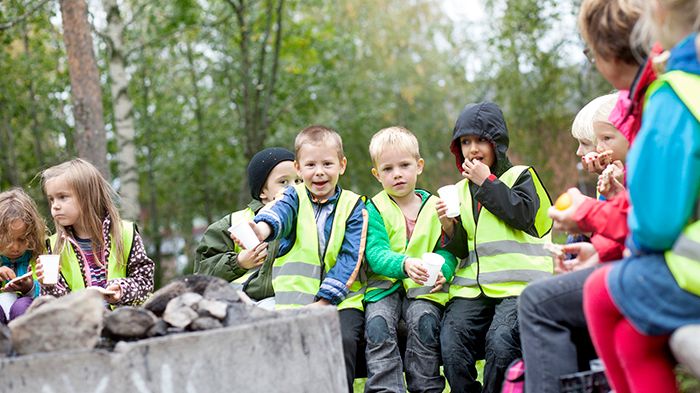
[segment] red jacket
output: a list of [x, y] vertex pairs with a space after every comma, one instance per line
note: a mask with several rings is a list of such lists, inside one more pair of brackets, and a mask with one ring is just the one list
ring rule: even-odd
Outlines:
[[573, 217], [582, 231], [592, 233], [591, 241], [599, 255], [601, 262], [616, 260], [621, 259], [625, 247], [624, 242], [628, 233], [627, 218], [627, 214], [630, 206], [627, 192], [624, 192], [607, 201], [603, 201], [592, 199], [587, 200], [578, 208]]

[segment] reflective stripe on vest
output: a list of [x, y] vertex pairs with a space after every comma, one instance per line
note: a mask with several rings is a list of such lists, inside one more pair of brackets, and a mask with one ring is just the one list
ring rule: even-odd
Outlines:
[[[107, 263], [107, 280], [126, 277], [126, 269], [133, 242], [134, 234], [135, 230], [132, 222], [122, 220], [122, 241], [124, 249], [124, 254], [121, 263], [118, 263], [116, 256], [115, 243], [111, 242], [109, 255]], [[71, 244], [67, 244], [62, 250], [60, 260], [60, 273], [64, 278], [70, 290], [73, 291], [85, 288], [85, 279], [83, 276], [83, 271], [80, 267], [77, 255]], [[50, 237], [51, 250], [54, 250], [56, 243], [56, 233]]]
[[[231, 213], [230, 218], [230, 227], [240, 222], [245, 221], [252, 221], [255, 216], [255, 214], [252, 209], [248, 208], [242, 210]], [[259, 270], [259, 266], [248, 270], [247, 272], [240, 277], [232, 281], [234, 283], [243, 284], [249, 279], [251, 275]], [[239, 255], [242, 250], [241, 247], [237, 244], [234, 243], [234, 252]]]
[[[440, 238], [441, 232], [441, 225], [439, 221], [435, 206], [438, 199], [431, 194], [422, 205], [419, 211], [411, 238], [407, 242], [406, 235], [406, 224], [405, 217], [399, 206], [394, 202], [386, 192], [382, 191], [373, 197], [372, 201], [381, 215], [389, 238], [391, 250], [413, 258], [421, 258], [424, 253], [433, 251]], [[449, 297], [445, 286], [441, 292], [430, 294], [431, 287], [424, 287], [415, 283], [411, 278], [403, 279], [403, 285], [406, 290], [407, 297], [426, 299], [442, 305], [446, 303]], [[380, 281], [385, 287], [388, 283], [390, 288], [396, 280], [374, 274], [369, 276], [371, 281]], [[368, 286], [368, 293], [379, 288]]]
[[[665, 257], [667, 265], [678, 285], [685, 290], [700, 297], [700, 221], [698, 221], [698, 206], [700, 206], [700, 199], [699, 197], [693, 217], [673, 246], [672, 250], [666, 252]], [[670, 86], [686, 107], [694, 116], [696, 120], [700, 122], [700, 75], [688, 73], [682, 71], [674, 70], [661, 75], [648, 89], [646, 97], [647, 102], [655, 91], [666, 84]]]
[[[332, 229], [324, 251], [323, 265], [319, 253], [319, 244], [315, 216], [312, 203], [305, 188], [304, 183], [294, 186], [299, 202], [297, 217], [295, 243], [289, 252], [274, 261], [272, 271], [272, 282], [275, 295], [276, 309], [294, 308], [313, 303], [316, 295], [320, 288], [322, 278], [335, 264], [344, 240], [347, 221], [350, 217], [360, 197], [356, 194], [346, 190], [342, 190], [334, 208]], [[350, 291], [345, 300], [338, 305], [338, 309], [355, 308], [362, 310], [362, 302], [364, 294], [364, 287], [359, 275], [357, 280], [351, 285]]]
[[472, 201], [468, 180], [463, 180], [457, 184], [461, 205], [461, 221], [467, 233], [469, 256], [461, 261], [450, 287], [450, 298], [456, 297], [473, 298], [480, 296], [482, 292], [489, 297], [501, 297], [518, 296], [529, 282], [549, 276], [553, 273], [553, 265], [551, 257], [544, 250], [542, 245], [551, 238], [550, 231], [553, 222], [545, 215], [552, 202], [549, 196], [533, 168], [525, 166], [513, 166], [498, 179], [511, 189], [522, 173], [529, 171], [535, 186], [540, 205], [535, 217], [535, 229], [540, 237], [535, 237], [511, 227], [482, 206], [477, 220], [474, 219]]

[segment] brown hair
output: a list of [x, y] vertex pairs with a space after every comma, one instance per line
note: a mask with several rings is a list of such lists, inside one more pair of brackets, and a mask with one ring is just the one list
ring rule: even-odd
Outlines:
[[345, 157], [343, 147], [342, 139], [338, 132], [331, 128], [323, 125], [312, 125], [303, 129], [295, 138], [295, 155], [299, 160], [299, 152], [302, 146], [307, 143], [316, 144], [326, 143], [330, 145], [335, 145], [335, 147], [340, 161]]
[[640, 1], [651, 1], [649, 0], [583, 0], [579, 11], [578, 20], [581, 35], [583, 39], [596, 55], [606, 60], [618, 60], [628, 64], [641, 64], [646, 52], [642, 47], [632, 46], [631, 36], [636, 24], [640, 17], [642, 10]]
[[[105, 251], [106, 244], [103, 234], [103, 220], [108, 216], [111, 220], [111, 231], [112, 243], [115, 247], [117, 265], [127, 262], [123, 260], [123, 249], [121, 219], [115, 203], [116, 194], [111, 186], [94, 165], [82, 159], [77, 158], [49, 168], [43, 171], [41, 175], [44, 192], [46, 192], [46, 183], [51, 180], [62, 176], [75, 193], [80, 209], [79, 224], [89, 235], [92, 240], [93, 248]], [[55, 222], [57, 237], [54, 253], [62, 249], [66, 236], [72, 236], [66, 228]], [[106, 264], [99, 256], [98, 260]]]
[[44, 253], [45, 247], [45, 240], [47, 231], [45, 221], [38, 212], [37, 206], [32, 198], [19, 188], [13, 188], [13, 189], [0, 193], [0, 244], [4, 245], [9, 244], [12, 240], [9, 233], [12, 223], [18, 220], [26, 225], [24, 236], [27, 242], [27, 250], [31, 251], [33, 260], [39, 255]]

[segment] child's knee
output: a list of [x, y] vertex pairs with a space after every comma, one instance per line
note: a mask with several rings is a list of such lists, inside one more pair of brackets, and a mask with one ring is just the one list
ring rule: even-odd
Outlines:
[[427, 313], [420, 316], [417, 327], [418, 339], [423, 343], [427, 345], [437, 345], [440, 340], [440, 322], [436, 316], [432, 314]]
[[378, 344], [382, 343], [386, 341], [392, 337], [392, 335], [387, 322], [386, 319], [379, 315], [377, 315], [369, 319], [366, 323], [366, 338], [368, 342], [374, 344]]

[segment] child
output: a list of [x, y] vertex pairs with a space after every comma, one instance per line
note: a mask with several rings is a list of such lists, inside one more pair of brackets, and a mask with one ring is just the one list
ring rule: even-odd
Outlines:
[[247, 208], [227, 215], [209, 226], [203, 236], [196, 250], [194, 272], [201, 274], [206, 274], [219, 277], [229, 281], [242, 281], [243, 289], [251, 298], [258, 301], [273, 296], [271, 270], [279, 245], [277, 241], [268, 244], [263, 242], [252, 250], [241, 249], [233, 240], [227, 228], [241, 221], [250, 221], [263, 206], [274, 200], [275, 196], [288, 186], [297, 184], [301, 182], [293, 165], [294, 155], [291, 151], [278, 147], [263, 149], [254, 155], [247, 168], [247, 175], [252, 199]]
[[253, 227], [261, 241], [280, 239], [288, 240], [290, 247], [282, 247], [273, 265], [273, 276], [272, 281], [277, 309], [294, 308], [306, 305], [333, 305], [338, 307], [344, 351], [348, 389], [352, 392], [358, 343], [364, 330], [363, 297], [363, 285], [359, 277], [366, 239], [367, 223], [367, 213], [363, 200], [360, 196], [337, 185], [339, 177], [344, 173], [347, 163], [340, 135], [335, 131], [325, 126], [313, 125], [302, 130], [295, 139], [295, 168], [305, 183], [288, 188], [269, 208], [260, 210], [255, 218]]
[[[23, 190], [19, 188], [0, 193], [0, 280], [4, 282], [25, 274], [34, 269], [37, 256], [44, 252], [44, 241], [46, 234], [46, 226], [38, 211], [35, 203]], [[38, 296], [40, 287], [31, 276], [6, 285], [1, 290], [9, 294], [16, 292], [19, 296], [14, 302], [9, 310], [9, 320], [12, 320], [26, 311], [33, 299]], [[0, 324], [6, 324], [8, 321], [5, 310], [0, 307]]]
[[115, 193], [109, 184], [93, 165], [83, 159], [74, 159], [42, 171], [42, 184], [49, 203], [57, 234], [50, 237], [51, 253], [61, 254], [59, 282], [55, 285], [43, 285], [43, 270], [40, 259], [37, 264], [37, 277], [42, 286], [42, 293], [59, 297], [73, 291], [92, 286], [104, 288], [109, 292], [104, 295], [106, 301], [113, 305], [133, 305], [142, 303], [153, 289], [154, 263], [145, 253], [141, 238], [134, 224], [121, 220], [113, 198]]
[[673, 367], [675, 362], [668, 350], [668, 335], [681, 326], [700, 323], [700, 225], [698, 221], [698, 200], [700, 196], [700, 126], [700, 40], [697, 33], [700, 23], [700, 3], [696, 0], [651, 0], [644, 3], [645, 9], [640, 20], [640, 32], [650, 30], [663, 47], [670, 50], [665, 73], [649, 88], [640, 132], [628, 156], [628, 189], [632, 207], [628, 220], [630, 232], [627, 243], [632, 255], [628, 258], [600, 269], [593, 273], [584, 286], [584, 308], [594, 344], [606, 367], [606, 373], [616, 392], [672, 392], [677, 390]]
[[[405, 392], [402, 367], [396, 332], [398, 323], [402, 316], [406, 322], [408, 330], [405, 358], [406, 380], [409, 391], [443, 391], [445, 384], [440, 369], [439, 326], [444, 305], [448, 299], [448, 293], [441, 289], [444, 282], [452, 277], [456, 264], [454, 256], [440, 247], [441, 229], [435, 206], [437, 199], [429, 193], [415, 188], [417, 177], [423, 172], [424, 160], [420, 157], [418, 141], [410, 131], [401, 127], [391, 127], [379, 131], [371, 139], [369, 150], [374, 166], [370, 171], [382, 185], [383, 191], [374, 196], [367, 204], [369, 223], [366, 259], [371, 270], [368, 277], [368, 286], [365, 296], [365, 330], [368, 377], [365, 386], [365, 392]], [[445, 259], [440, 279], [432, 288], [423, 286], [428, 272], [422, 265], [420, 257], [425, 253], [434, 251]]]
[[572, 124], [571, 133], [578, 143], [578, 147], [575, 154], [582, 159], [582, 162], [586, 167], [589, 172], [594, 172], [593, 167], [586, 165], [587, 163], [582, 158], [591, 152], [595, 152], [597, 143], [592, 125], [593, 123], [592, 119], [596, 116], [598, 106], [597, 102], [602, 97], [598, 97], [583, 107], [577, 114]]
[[550, 238], [551, 221], [545, 216], [551, 200], [533, 168], [525, 166], [512, 166], [506, 155], [509, 141], [506, 124], [500, 108], [491, 102], [466, 105], [456, 123], [450, 148], [456, 159], [457, 166], [466, 179], [457, 184], [461, 205], [460, 220], [447, 219], [445, 203], [438, 204], [443, 229], [452, 240], [448, 248], [456, 256], [463, 259], [450, 286], [450, 300], [445, 311], [441, 331], [441, 347], [445, 373], [453, 392], [481, 391], [481, 384], [477, 381], [476, 360], [485, 356], [484, 392], [499, 392], [509, 363], [520, 356], [520, 346], [517, 316], [517, 298], [528, 282], [552, 275], [552, 262], [541, 246]]

